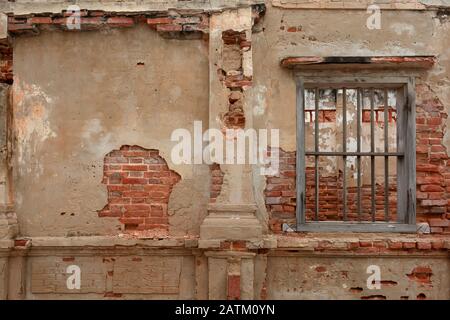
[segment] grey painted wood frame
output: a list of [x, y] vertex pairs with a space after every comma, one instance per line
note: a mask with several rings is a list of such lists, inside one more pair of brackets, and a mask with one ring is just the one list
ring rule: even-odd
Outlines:
[[[296, 103], [297, 137], [296, 181], [297, 185], [297, 205], [296, 212], [297, 222], [295, 226], [284, 226], [284, 228], [299, 231], [328, 232], [416, 232], [416, 133], [415, 110], [415, 82], [413, 76], [401, 76], [397, 77], [383, 76], [372, 77], [366, 76], [359, 77], [345, 76], [317, 76], [296, 74], [296, 83], [297, 99]], [[305, 190], [306, 186], [305, 165], [305, 128], [304, 105], [305, 99], [304, 94], [305, 88], [331, 88], [329, 87], [352, 88], [374, 88], [378, 89], [389, 88], [396, 88], [400, 93], [397, 99], [397, 154], [404, 154], [397, 159], [397, 222], [348, 221], [306, 221], [306, 203]]]

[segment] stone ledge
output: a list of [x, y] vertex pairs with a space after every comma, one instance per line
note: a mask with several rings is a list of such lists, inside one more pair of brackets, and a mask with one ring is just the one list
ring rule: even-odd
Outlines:
[[142, 23], [146, 24], [151, 28], [162, 34], [178, 32], [191, 33], [207, 33], [209, 28], [209, 14], [204, 11], [185, 11], [181, 10], [177, 11], [153, 12], [131, 12], [119, 14], [115, 12], [86, 10], [80, 11], [79, 24], [79, 29], [68, 29], [72, 20], [65, 12], [22, 15], [9, 15], [7, 28], [10, 35], [30, 34], [39, 34], [40, 30], [52, 30], [83, 31], [98, 30], [106, 28], [130, 28]]
[[197, 240], [193, 238], [187, 238], [183, 237], [177, 238], [145, 239], [134, 238], [123, 236], [86, 236], [82, 237], [27, 237], [14, 240], [14, 244], [15, 248], [27, 247], [38, 248], [68, 247], [72, 248], [81, 247], [96, 247], [103, 248], [126, 247], [166, 248], [190, 248], [197, 247]]
[[276, 249], [277, 245], [277, 241], [276, 237], [272, 236], [268, 236], [262, 239], [252, 240], [234, 240], [236, 241], [214, 239], [212, 240], [198, 240], [198, 249], [217, 249], [231, 251], [245, 251], [249, 250], [270, 249]]
[[328, 57], [310, 56], [296, 56], [283, 58], [280, 62], [280, 66], [291, 69], [296, 68], [314, 69], [321, 68], [346, 68], [350, 67], [355, 68], [379, 68], [404, 68], [427, 69], [433, 67], [436, 62], [436, 56], [332, 56]]
[[445, 236], [425, 236], [401, 234], [354, 234], [349, 233], [337, 234], [336, 233], [330, 234], [318, 234], [279, 236], [277, 238], [277, 249], [289, 249], [316, 252], [343, 252], [367, 254], [396, 254], [400, 252], [414, 253], [437, 252], [437, 251], [446, 252], [450, 251], [450, 238]]
[[207, 249], [232, 251], [270, 250], [274, 252], [281, 250], [293, 250], [313, 252], [347, 252], [353, 254], [395, 254], [400, 252], [413, 253], [439, 252], [445, 253], [450, 251], [450, 240], [449, 236], [394, 234], [383, 234], [327, 233], [314, 234], [268, 235], [261, 239], [245, 241], [241, 240], [234, 241], [226, 240], [200, 240], [194, 237], [188, 238], [143, 239], [112, 236], [59, 237], [38, 237], [20, 238], [13, 240], [0, 240], [0, 250], [17, 250], [38, 249], [49, 250], [54, 248], [67, 249], [117, 249], [130, 247], [148, 249]]
[[[242, 7], [247, 7], [251, 5], [264, 4], [264, 0], [208, 0], [204, 1], [200, 0], [185, 1], [169, 0], [164, 1], [146, 0], [137, 1], [135, 0], [111, 1], [80, 0], [75, 3], [82, 9], [93, 10], [105, 10], [115, 12], [133, 12], [156, 11], [165, 11], [173, 9], [196, 10], [202, 10], [217, 11]], [[74, 1], [64, 0], [54, 0], [51, 2], [38, 2], [31, 0], [28, 1], [0, 3], [0, 11], [11, 13], [18, 15], [34, 13], [58, 13], [65, 9], [70, 5], [74, 5]]]

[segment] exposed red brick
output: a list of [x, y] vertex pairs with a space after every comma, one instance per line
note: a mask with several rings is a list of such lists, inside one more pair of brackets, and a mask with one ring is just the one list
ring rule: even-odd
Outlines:
[[12, 84], [13, 82], [13, 54], [12, 45], [8, 43], [2, 43], [4, 44], [0, 44], [0, 81], [1, 83], [5, 83]]
[[450, 225], [450, 221], [446, 219], [429, 219], [428, 221], [431, 227], [449, 227]]
[[140, 230], [157, 229], [168, 230], [168, 220], [167, 211], [169, 198], [173, 187], [181, 178], [175, 171], [169, 169], [165, 160], [160, 156], [158, 150], [147, 149], [137, 146], [123, 146], [118, 150], [114, 150], [107, 155], [104, 160], [104, 174], [103, 183], [107, 184], [108, 196], [108, 203], [99, 213], [99, 217], [118, 217], [120, 222], [124, 225], [125, 230]]
[[227, 300], [240, 300], [240, 275], [228, 275], [227, 284]]
[[158, 24], [156, 28], [157, 31], [162, 32], [175, 32], [182, 31], [183, 29], [181, 25], [175, 24]]
[[419, 267], [414, 268], [411, 273], [407, 275], [409, 279], [423, 284], [431, 284], [431, 278], [433, 274], [431, 268], [427, 266], [423, 267], [421, 266], [417, 266]]
[[32, 31], [36, 30], [35, 26], [27, 23], [15, 23], [13, 24], [8, 24], [8, 32], [14, 33], [14, 32], [18, 33], [26, 31]]
[[121, 293], [107, 292], [104, 295], [104, 297], [117, 298], [121, 298], [122, 296], [122, 294]]
[[220, 194], [223, 182], [224, 173], [220, 170], [220, 165], [216, 163], [213, 163], [210, 167], [211, 182], [210, 197], [210, 202], [215, 202]]
[[416, 243], [414, 242], [403, 242], [403, 248], [408, 249], [415, 249], [416, 247]]
[[288, 67], [294, 65], [309, 64], [314, 63], [312, 64], [323, 62], [323, 58], [319, 57], [288, 57], [290, 58], [286, 58], [281, 61], [281, 66], [286, 67]]
[[364, 300], [386, 300], [386, 296], [382, 295], [371, 295], [369, 296], [362, 296], [361, 299]]
[[433, 57], [402, 57], [399, 56], [395, 57], [372, 57], [371, 60], [374, 63], [385, 63], [387, 62], [396, 64], [407, 63], [411, 63], [425, 65], [423, 66], [429, 67], [433, 66], [436, 61], [437, 60]]
[[421, 185], [420, 188], [421, 191], [426, 192], [441, 192], [445, 191], [445, 189], [438, 185]]
[[75, 258], [73, 257], [64, 257], [63, 256], [62, 261], [67, 262], [71, 262], [75, 261]]
[[33, 18], [28, 18], [27, 23], [30, 24], [51, 24], [52, 22], [52, 18], [50, 17], [31, 17]]
[[125, 17], [111, 17], [107, 19], [107, 24], [112, 26], [129, 27], [134, 26], [135, 23], [133, 18]]
[[14, 242], [14, 246], [19, 247], [24, 247], [28, 244], [30, 240], [26, 239], [15, 239]]
[[388, 245], [390, 250], [391, 249], [393, 250], [402, 249], [403, 247], [403, 246], [402, 242], [396, 242], [390, 241]]
[[432, 248], [436, 250], [439, 250], [444, 248], [444, 241], [442, 240], [436, 240], [431, 242]]
[[326, 272], [327, 268], [326, 270], [326, 267], [322, 266], [318, 266], [314, 269], [318, 272], [321, 273]]
[[430, 250], [432, 247], [431, 243], [429, 242], [417, 242], [417, 248], [420, 250]]
[[[224, 46], [231, 47], [240, 53], [240, 65], [236, 66], [235, 70], [224, 70], [220, 69], [218, 70], [219, 78], [229, 91], [229, 111], [223, 115], [222, 121], [225, 128], [236, 129], [241, 129], [245, 127], [245, 116], [243, 108], [242, 95], [243, 91], [248, 87], [251, 87], [253, 81], [251, 76], [244, 76], [242, 69], [243, 62], [243, 52], [250, 49], [251, 45], [250, 41], [246, 39], [246, 35], [245, 31], [225, 30], [227, 31], [222, 32], [222, 38]], [[228, 55], [223, 55], [222, 59], [226, 60]]]
[[[83, 9], [80, 13], [80, 20], [81, 30], [88, 30], [97, 29], [101, 27], [131, 27], [138, 23], [146, 23], [153, 28], [161, 32], [207, 32], [209, 28], [209, 16], [205, 13], [200, 14], [196, 13], [191, 15], [189, 14], [179, 18], [172, 18], [168, 16], [155, 17], [151, 17], [147, 14], [134, 15], [131, 17], [128, 15], [118, 15], [114, 12], [108, 12], [95, 10], [91, 11]], [[67, 23], [73, 13], [65, 12], [62, 14], [53, 15], [45, 14], [28, 18], [10, 16], [8, 20], [8, 31], [13, 34], [30, 33], [37, 33], [37, 27], [44, 25], [52, 25], [63, 30], [68, 30]], [[72, 31], [77, 31], [77, 29], [71, 30]]]
[[158, 18], [150, 18], [146, 20], [147, 24], [151, 25], [162, 24], [168, 24], [172, 23], [173, 19], [168, 17], [162, 17]]

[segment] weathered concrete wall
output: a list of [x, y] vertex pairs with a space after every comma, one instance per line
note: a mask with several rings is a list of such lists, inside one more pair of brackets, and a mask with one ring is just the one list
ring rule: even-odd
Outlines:
[[[15, 246], [10, 257], [2, 256], [0, 260], [0, 291], [2, 298], [17, 299], [186, 299], [365, 299], [450, 299], [448, 287], [450, 268], [448, 254], [442, 246], [445, 242], [421, 240], [417, 244], [414, 237], [369, 235], [347, 237], [328, 234], [314, 237], [278, 237], [278, 248], [262, 250], [237, 242], [223, 242], [214, 250], [198, 250], [196, 241], [179, 239], [149, 240], [132, 238], [128, 239], [113, 237], [34, 237], [32, 241]], [[68, 270], [69, 265], [80, 267], [80, 289], [69, 288], [66, 283], [72, 274]], [[380, 288], [368, 289], [367, 280], [373, 273], [374, 267], [380, 270]], [[422, 250], [427, 243], [429, 249]]]
[[[108, 16], [98, 19], [98, 30], [87, 32], [42, 31], [36, 38], [20, 35], [21, 30], [40, 28], [59, 17], [44, 17], [40, 22], [14, 21], [14, 67], [13, 102], [15, 210], [19, 218], [20, 236], [0, 243], [0, 299], [131, 299], [135, 298], [164, 299], [449, 299], [449, 240], [444, 228], [437, 226], [433, 235], [373, 234], [281, 234], [266, 209], [266, 177], [259, 174], [259, 168], [238, 168], [234, 166], [174, 165], [169, 154], [175, 143], [169, 140], [174, 129], [185, 128], [192, 132], [193, 120], [200, 120], [211, 127], [231, 126], [280, 129], [280, 136], [290, 182], [295, 186], [295, 82], [292, 72], [279, 66], [280, 60], [288, 56], [307, 56], [438, 55], [438, 63], [432, 70], [417, 72], [418, 107], [426, 148], [417, 153], [422, 161], [423, 185], [437, 185], [446, 191], [423, 191], [421, 201], [439, 201], [443, 204], [421, 210], [421, 218], [433, 217], [444, 225], [448, 219], [448, 159], [433, 158], [430, 130], [439, 135], [438, 142], [450, 150], [447, 115], [450, 102], [449, 78], [450, 58], [445, 45], [450, 42], [447, 16], [426, 10], [425, 1], [394, 2], [383, 5], [393, 9], [403, 4], [404, 11], [382, 11], [382, 30], [366, 29], [365, 1], [313, 1], [313, 6], [326, 10], [299, 10], [303, 1], [280, 2], [268, 0], [266, 15], [252, 27], [252, 10], [213, 12], [209, 32], [202, 30], [204, 39], [165, 39], [151, 28], [153, 23], [136, 23], [141, 17], [123, 19], [126, 29], [111, 29]], [[34, 12], [61, 12], [67, 1], [47, 3], [23, 0], [3, 10], [19, 15]], [[166, 10], [172, 2], [157, 5], [143, 0], [139, 6], [128, 1], [118, 11]], [[382, 290], [367, 290], [368, 265], [381, 267]], [[67, 288], [68, 265], [77, 265], [81, 271], [81, 289]], [[204, 239], [198, 240], [200, 226], [208, 211], [218, 221]], [[84, 8], [111, 11], [119, 8], [118, 4], [80, 1]], [[282, 194], [289, 199], [287, 218], [295, 218], [295, 190]], [[166, 31], [186, 27], [171, 19], [163, 25]], [[147, 233], [121, 234], [127, 223]], [[269, 231], [254, 240], [253, 234], [236, 234], [240, 227], [259, 235], [260, 229]], [[226, 6], [247, 6], [248, 1], [212, 5], [213, 10]], [[439, 169], [437, 182], [429, 183], [429, 169]], [[262, 227], [245, 229], [244, 223], [258, 223], [253, 214], [254, 209]], [[224, 232], [238, 239], [225, 239], [216, 235], [227, 228], [235, 230]], [[156, 233], [151, 227], [167, 225], [169, 233]], [[206, 5], [195, 1], [184, 6], [190, 9]], [[355, 10], [327, 10], [352, 4]], [[439, 120], [439, 124], [427, 124], [429, 116]], [[146, 190], [143, 184], [150, 184], [152, 191]], [[258, 211], [251, 201], [257, 199]]]
[[[295, 116], [296, 84], [293, 72], [280, 67], [279, 63], [284, 58], [291, 56], [419, 56], [434, 55], [438, 57], [436, 65], [430, 70], [425, 71], [371, 70], [369, 74], [382, 76], [409, 74], [416, 77], [417, 113], [417, 173], [418, 222], [434, 219], [447, 219], [443, 224], [448, 226], [448, 205], [446, 201], [450, 184], [448, 177], [448, 159], [450, 147], [448, 129], [450, 122], [448, 115], [450, 102], [450, 84], [449, 80], [450, 56], [444, 45], [449, 42], [449, 20], [435, 11], [405, 11], [381, 10], [381, 30], [370, 30], [365, 26], [369, 14], [362, 10], [294, 10], [268, 5], [265, 16], [255, 28], [253, 36], [254, 68], [254, 93], [253, 98], [254, 126], [258, 128], [276, 128], [280, 130], [280, 146], [285, 156], [295, 158], [296, 140], [296, 121]], [[257, 193], [261, 194], [266, 190], [266, 199], [257, 199], [261, 209], [265, 204], [269, 206], [285, 204], [279, 215], [281, 220], [295, 217], [295, 213], [292, 209], [292, 190], [286, 192], [286, 196], [271, 191], [274, 186], [263, 177], [258, 177]], [[289, 164], [282, 168], [281, 178], [296, 183]], [[272, 230], [279, 230], [280, 224], [272, 218], [270, 223]], [[425, 181], [429, 183], [437, 183], [432, 187], [422, 186]], [[432, 189], [439, 193], [430, 194], [421, 192]], [[330, 70], [323, 70], [322, 75], [331, 75]], [[425, 178], [435, 173], [435, 180]], [[439, 227], [433, 230], [439, 232], [443, 230]]]
[[[145, 255], [137, 255], [129, 254], [122, 256], [109, 255], [105, 256], [95, 254], [91, 256], [54, 256], [34, 257], [29, 259], [27, 264], [28, 272], [26, 299], [72, 299], [78, 297], [95, 299], [112, 298], [135, 299], [143, 298], [150, 299], [193, 299], [195, 295], [195, 278], [194, 257], [188, 253], [178, 252], [174, 250], [167, 251], [165, 256], [160, 249], [152, 253], [147, 251]], [[69, 265], [78, 265], [82, 271], [80, 290], [69, 290], [66, 283], [68, 276], [66, 270]]]
[[[281, 147], [289, 151], [294, 150], [296, 145], [295, 138], [295, 105], [296, 97], [295, 82], [291, 71], [279, 67], [280, 60], [289, 56], [369, 56], [433, 55], [445, 52], [443, 46], [446, 42], [444, 36], [448, 40], [448, 23], [440, 23], [435, 12], [405, 11], [400, 13], [393, 11], [381, 11], [381, 30], [369, 30], [366, 26], [366, 20], [369, 15], [364, 11], [340, 10], [288, 10], [268, 6], [266, 14], [258, 26], [258, 32], [254, 32], [254, 50], [255, 96], [254, 107], [256, 114], [254, 122], [260, 127], [280, 128]], [[440, 77], [441, 84], [437, 85], [438, 79], [432, 84], [434, 89], [439, 90], [442, 99], [446, 105], [450, 98], [444, 95], [447, 90], [443, 90], [449, 75], [443, 70], [448, 70], [450, 57], [445, 54], [440, 54], [437, 67], [431, 71], [429, 76]], [[289, 29], [296, 26], [295, 32]]]
[[16, 204], [21, 226], [21, 234], [28, 236], [44, 235], [49, 236], [116, 234], [120, 224], [117, 218], [99, 218], [97, 212], [107, 204], [107, 187], [102, 184], [104, 159], [106, 154], [125, 145], [136, 145], [146, 148], [159, 150], [169, 167], [181, 175], [181, 180], [174, 188], [169, 210], [173, 234], [196, 233], [209, 196], [208, 167], [171, 164], [170, 151], [175, 143], [170, 141], [172, 131], [180, 127], [193, 131], [193, 120], [200, 120], [208, 124], [208, 97], [203, 89], [208, 86], [208, 62], [206, 41], [198, 40], [185, 41], [164, 39], [146, 26], [129, 30], [117, 30], [106, 32], [69, 33], [49, 32], [36, 37], [15, 39], [14, 48], [15, 77], [13, 93], [15, 119], [14, 126], [17, 139], [15, 157]]
[[[293, 255], [279, 253], [275, 256], [268, 257], [267, 272], [267, 285], [268, 299], [334, 299], [385, 299], [392, 300], [440, 299], [445, 300], [449, 298], [449, 292], [446, 284], [450, 281], [449, 276], [450, 267], [448, 259], [428, 257], [414, 258], [394, 257], [396, 258], [356, 257], [347, 258], [343, 257], [300, 257]], [[367, 273], [368, 266], [379, 266], [381, 274], [381, 289], [368, 289], [366, 280], [371, 273]]]

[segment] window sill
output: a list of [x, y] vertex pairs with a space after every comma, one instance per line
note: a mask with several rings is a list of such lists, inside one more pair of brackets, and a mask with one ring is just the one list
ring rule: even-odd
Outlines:
[[283, 231], [288, 232], [365, 232], [372, 233], [376, 232], [411, 233], [416, 233], [417, 229], [416, 224], [403, 224], [397, 223], [375, 222], [338, 222], [321, 221], [317, 222], [308, 222], [304, 224], [293, 225], [283, 224]]

